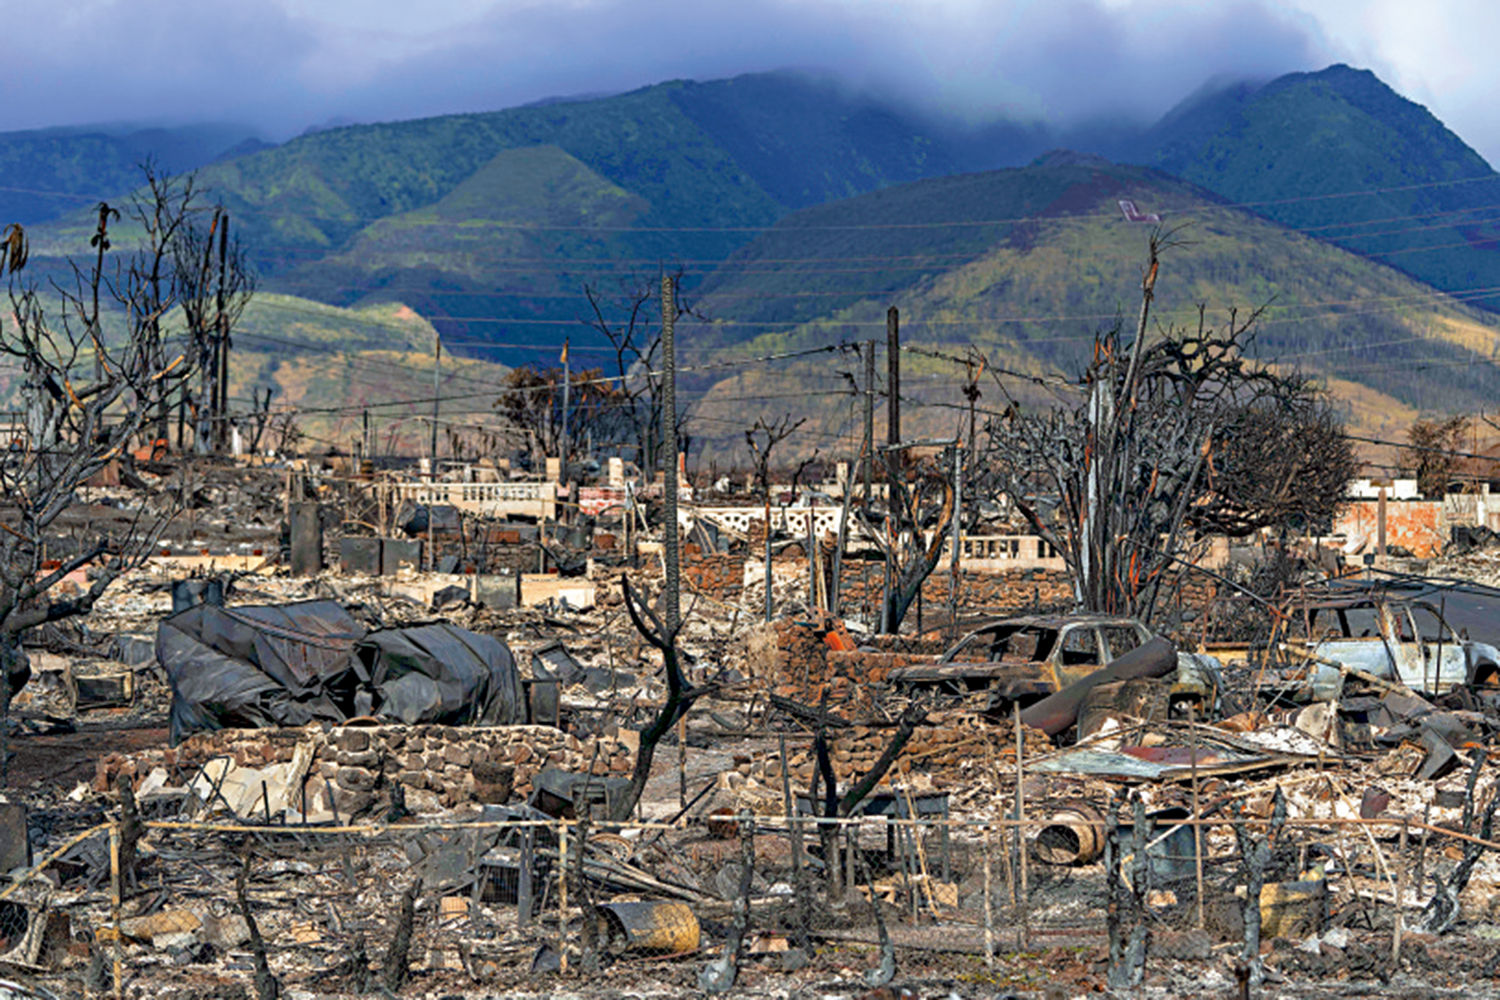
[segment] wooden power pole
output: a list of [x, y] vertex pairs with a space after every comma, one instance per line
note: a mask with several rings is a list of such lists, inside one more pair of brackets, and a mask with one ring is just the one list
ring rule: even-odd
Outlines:
[[216, 390], [217, 409], [212, 429], [215, 454], [221, 454], [225, 452], [229, 435], [228, 420], [229, 407], [227, 398], [230, 344], [228, 315], [226, 310], [227, 292], [227, 237], [229, 225], [229, 215], [226, 211], [221, 214], [219, 233], [219, 261], [218, 286], [216, 300], [217, 337], [218, 347], [216, 354]]
[[671, 275], [663, 275], [661, 287], [662, 322], [661, 345], [664, 367], [662, 421], [662, 434], [665, 453], [664, 484], [665, 515], [663, 529], [665, 583], [662, 595], [664, 635], [669, 642], [675, 642], [680, 623], [679, 612], [680, 577], [678, 519], [678, 430], [676, 421], [675, 318], [675, 288]]

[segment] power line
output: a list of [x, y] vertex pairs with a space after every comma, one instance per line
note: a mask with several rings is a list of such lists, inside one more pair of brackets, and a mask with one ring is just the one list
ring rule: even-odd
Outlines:
[[[1456, 187], [1500, 180], [1500, 174], [1492, 173], [1482, 176], [1307, 195], [1252, 201], [1227, 202], [1188, 209], [1173, 210], [1175, 215], [1199, 214], [1222, 209], [1252, 209], [1273, 206], [1368, 197], [1393, 193]], [[764, 225], [706, 226], [645, 226], [545, 225], [491, 221], [484, 223], [488, 228], [543, 232], [740, 233], [766, 233], [782, 224], [778, 221]], [[962, 227], [966, 228], [1053, 221], [1053, 217], [1032, 215], [989, 219], [912, 223], [882, 223], [835, 225], [799, 224], [782, 228], [799, 231], [870, 231]], [[0, 190], [94, 201], [100, 196], [30, 188], [0, 187]], [[351, 221], [349, 215], [301, 211], [300, 218], [336, 222], [346, 225]], [[373, 222], [396, 215], [408, 215], [443, 200], [439, 199], [405, 212], [376, 216], [354, 216], [355, 222]], [[1102, 211], [1097, 213], [1076, 215], [1070, 218], [1114, 217], [1115, 211]], [[266, 250], [317, 252], [314, 248], [292, 247], [267, 247]], [[802, 210], [814, 212], [823, 206]], [[453, 226], [459, 223], [432, 223]]]

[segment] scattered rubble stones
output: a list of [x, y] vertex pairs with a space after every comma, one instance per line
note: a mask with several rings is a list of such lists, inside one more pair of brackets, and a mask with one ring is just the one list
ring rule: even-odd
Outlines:
[[410, 808], [417, 812], [453, 807], [468, 802], [494, 802], [500, 794], [528, 797], [533, 776], [548, 767], [583, 773], [592, 765], [595, 774], [627, 774], [633, 766], [633, 756], [625, 744], [608, 736], [582, 740], [548, 726], [482, 727], [414, 726], [344, 727], [325, 733], [317, 725], [302, 729], [232, 730], [195, 734], [176, 748], [144, 751], [129, 757], [112, 753], [100, 759], [92, 788], [107, 791], [121, 772], [139, 782], [157, 766], [176, 771], [187, 781], [195, 769], [216, 757], [229, 756], [240, 766], [290, 762], [302, 744], [312, 745], [311, 771], [331, 781], [341, 809], [363, 800], [383, 784], [401, 783]]
[[[900, 776], [908, 765], [931, 777], [935, 785], [957, 784], [966, 780], [974, 769], [986, 767], [992, 762], [1013, 767], [1015, 755], [1014, 736], [1011, 730], [999, 728], [976, 713], [954, 710], [931, 713], [928, 723], [917, 728], [882, 785], [906, 781]], [[873, 767], [890, 742], [894, 726], [858, 725], [830, 732], [830, 758], [837, 780], [844, 781], [864, 775]], [[736, 765], [737, 774], [774, 788], [780, 785], [783, 768], [779, 754], [774, 751], [751, 755], [749, 761]], [[803, 788], [810, 783], [817, 763], [810, 740], [794, 745], [789, 742], [787, 758], [792, 783]], [[1039, 730], [1025, 728], [1023, 739], [1028, 757], [1050, 751], [1053, 746], [1051, 739]]]

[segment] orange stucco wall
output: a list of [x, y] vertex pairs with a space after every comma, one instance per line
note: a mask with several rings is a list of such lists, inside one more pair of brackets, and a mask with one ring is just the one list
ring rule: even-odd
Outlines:
[[[1438, 501], [1387, 501], [1386, 540], [1388, 546], [1400, 545], [1419, 558], [1429, 558], [1438, 555], [1446, 541], [1446, 529], [1442, 523], [1442, 503]], [[1361, 539], [1365, 539], [1364, 552], [1374, 552], [1378, 541], [1378, 522], [1379, 502], [1375, 500], [1358, 500], [1350, 503], [1334, 524], [1334, 532], [1346, 535], [1351, 543], [1357, 544]]]

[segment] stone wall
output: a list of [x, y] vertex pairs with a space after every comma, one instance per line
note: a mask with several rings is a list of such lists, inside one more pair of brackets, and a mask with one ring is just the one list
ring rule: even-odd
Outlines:
[[942, 637], [923, 638], [887, 636], [866, 637], [859, 640], [866, 649], [851, 651], [833, 649], [826, 638], [828, 628], [805, 620], [785, 618], [743, 630], [727, 661], [778, 695], [809, 705], [817, 705], [826, 691], [830, 709], [849, 719], [861, 719], [869, 714], [889, 672], [895, 668], [931, 662], [947, 643]]
[[165, 768], [173, 784], [189, 781], [200, 767], [215, 758], [230, 757], [237, 766], [253, 768], [293, 763], [300, 747], [307, 747], [309, 811], [331, 798], [341, 818], [353, 817], [400, 784], [412, 812], [431, 812], [472, 802], [495, 803], [524, 800], [532, 793], [532, 777], [547, 768], [586, 773], [592, 762], [594, 774], [628, 775], [634, 764], [632, 751], [617, 739], [582, 740], [554, 728], [542, 726], [485, 727], [410, 726], [341, 727], [325, 733], [317, 725], [301, 729], [230, 730], [196, 734], [177, 746], [132, 755], [108, 754], [99, 761], [94, 787], [101, 792], [112, 788], [117, 775], [124, 773], [138, 784], [155, 768]]
[[681, 571], [688, 591], [702, 594], [719, 601], [731, 602], [738, 599], [743, 589], [746, 561], [744, 555], [710, 553], [701, 554], [697, 545], [684, 545], [684, 559]]
[[[961, 613], [972, 613], [981, 609], [999, 616], [1070, 611], [1074, 605], [1074, 597], [1070, 578], [1066, 572], [1040, 569], [1021, 570], [1007, 573], [981, 573], [967, 572], [960, 569], [960, 584], [958, 597]], [[923, 584], [922, 592], [924, 603], [931, 609], [947, 609], [951, 573], [936, 570]]]

